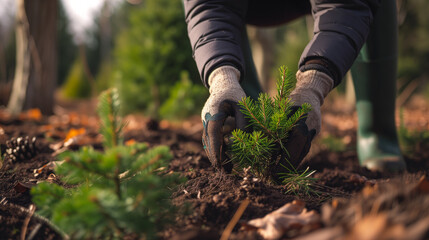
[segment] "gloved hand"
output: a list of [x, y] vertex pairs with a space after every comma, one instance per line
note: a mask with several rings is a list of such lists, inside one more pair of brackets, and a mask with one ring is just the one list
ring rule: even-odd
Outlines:
[[[307, 154], [311, 146], [311, 142], [315, 135], [320, 132], [321, 124], [321, 113], [320, 108], [324, 101], [324, 99], [334, 86], [334, 80], [325, 73], [315, 70], [307, 70], [306, 72], [298, 71], [296, 75], [297, 81], [296, 86], [290, 95], [291, 100], [297, 108], [304, 103], [310, 104], [312, 109], [306, 118], [300, 119], [289, 135], [287, 143], [285, 147], [289, 154], [289, 156], [285, 156], [288, 160], [296, 169]], [[279, 164], [272, 167], [273, 179], [280, 182], [278, 173], [284, 172], [286, 170]], [[281, 162], [284, 166], [289, 167], [286, 162]]]
[[312, 109], [308, 114], [308, 116], [305, 122], [307, 125], [309, 130], [315, 129], [317, 135], [320, 131], [321, 125], [321, 113], [320, 108], [324, 101], [324, 99], [333, 88], [334, 84], [334, 80], [326, 74], [322, 72], [315, 70], [308, 70], [303, 72], [299, 70], [296, 75], [297, 82], [295, 88], [290, 95], [290, 99], [295, 105], [299, 106], [305, 103], [310, 104]]
[[215, 168], [220, 169], [225, 162], [225, 153], [226, 147], [223, 142], [223, 134], [222, 129], [225, 121], [228, 116], [231, 116], [235, 118], [235, 127], [243, 130], [246, 126], [246, 121], [244, 116], [241, 112], [237, 102], [246, 96], [239, 83], [240, 73], [237, 69], [231, 66], [221, 66], [213, 71], [210, 75], [208, 80], [210, 96], [206, 102], [202, 110], [201, 117], [204, 127], [202, 139], [204, 147], [210, 161]]
[[[306, 117], [299, 120], [289, 134], [287, 143], [285, 145], [286, 151], [287, 149], [287, 154], [283, 153], [283, 155], [279, 163], [271, 167], [271, 173], [273, 178], [276, 182], [280, 183], [281, 181], [279, 173], [285, 172], [286, 170], [283, 166], [290, 168], [290, 164], [295, 168], [297, 168], [309, 151], [311, 146], [311, 142], [316, 134], [316, 130], [314, 129], [309, 130], [306, 123], [307, 117]], [[298, 106], [293, 106], [292, 109], [291, 115], [300, 107]], [[289, 161], [289, 164], [285, 160]]]

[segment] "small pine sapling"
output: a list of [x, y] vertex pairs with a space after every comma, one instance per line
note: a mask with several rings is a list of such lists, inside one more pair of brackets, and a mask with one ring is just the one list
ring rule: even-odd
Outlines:
[[101, 121], [100, 131], [104, 138], [104, 152], [97, 151], [91, 147], [84, 147], [76, 152], [66, 151], [58, 157], [65, 161], [54, 170], [66, 184], [74, 185], [74, 187], [66, 189], [55, 184], [41, 183], [32, 189], [33, 200], [39, 208], [39, 213], [49, 218], [61, 229], [70, 235], [71, 239], [122, 239], [127, 236], [138, 236], [147, 239], [154, 239], [157, 233], [168, 223], [173, 221], [178, 209], [171, 204], [170, 199], [172, 189], [184, 180], [176, 174], [167, 174], [163, 171], [172, 157], [167, 147], [161, 146], [150, 149], [146, 144], [140, 143], [129, 145], [124, 145], [121, 133], [124, 125], [119, 116], [120, 105], [117, 92], [114, 88], [102, 93], [99, 99], [98, 113]]
[[[283, 66], [279, 68], [280, 76], [277, 81], [277, 94], [272, 98], [266, 93], [261, 93], [257, 101], [255, 101], [248, 97], [239, 102], [242, 112], [249, 121], [249, 127], [254, 131], [248, 132], [237, 129], [232, 132], [231, 143], [228, 151], [231, 161], [240, 169], [250, 166], [254, 174], [264, 179], [279, 179], [279, 176], [273, 176], [272, 169], [273, 166], [280, 164], [284, 167], [285, 173], [301, 176], [307, 176], [298, 173], [294, 166], [287, 160], [288, 154], [285, 144], [288, 140], [289, 134], [293, 127], [297, 124], [299, 120], [303, 119], [311, 109], [310, 104], [304, 104], [298, 108], [293, 106], [294, 103], [288, 98], [295, 85], [292, 76], [286, 67]], [[284, 184], [288, 183], [291, 175], [282, 174]]]

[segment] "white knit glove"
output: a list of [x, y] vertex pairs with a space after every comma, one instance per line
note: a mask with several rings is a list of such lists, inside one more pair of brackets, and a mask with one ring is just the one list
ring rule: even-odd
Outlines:
[[309, 130], [315, 129], [317, 135], [320, 131], [321, 125], [321, 113], [320, 108], [324, 101], [324, 99], [333, 88], [334, 84], [334, 80], [326, 74], [322, 72], [315, 70], [309, 70], [304, 72], [298, 71], [296, 75], [297, 82], [296, 87], [292, 92], [290, 96], [291, 101], [295, 103], [294, 105], [300, 106], [304, 103], [308, 103], [311, 105], [312, 109], [308, 114], [306, 122]]
[[240, 73], [237, 69], [231, 66], [221, 66], [213, 71], [210, 75], [208, 81], [210, 95], [202, 110], [201, 117], [204, 126], [203, 139], [203, 144], [209, 159], [214, 167], [221, 168], [225, 159], [224, 151], [226, 150], [223, 143], [223, 135], [222, 130], [225, 119], [229, 116], [235, 117], [235, 122], [236, 128], [245, 129], [246, 123], [244, 116], [240, 111], [237, 103], [246, 96], [239, 83]]

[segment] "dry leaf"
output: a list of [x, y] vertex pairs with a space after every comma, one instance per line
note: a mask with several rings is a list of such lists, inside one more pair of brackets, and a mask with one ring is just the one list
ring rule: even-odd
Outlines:
[[416, 187], [417, 192], [427, 194], [429, 193], [429, 181], [424, 175], [420, 180]]
[[346, 239], [351, 240], [365, 240], [398, 239], [407, 239], [406, 231], [404, 226], [400, 224], [391, 224], [388, 222], [388, 218], [386, 214], [382, 213], [382, 214], [373, 215], [369, 215], [365, 217], [356, 223], [349, 235]]
[[364, 197], [367, 197], [371, 195], [378, 190], [378, 186], [376, 185], [370, 186], [372, 185], [368, 185], [366, 186], [362, 189], [362, 193]]
[[32, 187], [36, 185], [34, 184], [29, 182], [27, 183], [19, 182], [14, 186], [14, 190], [17, 192], [22, 193], [29, 191], [31, 188]]
[[64, 142], [67, 142], [68, 140], [77, 136], [85, 134], [86, 130], [84, 128], [74, 129], [76, 128], [71, 128], [67, 134], [66, 138], [65, 138]]
[[42, 114], [40, 110], [41, 109], [33, 108], [35, 109], [30, 109], [25, 112], [20, 113], [19, 118], [19, 119], [25, 121], [23, 120], [27, 120], [40, 121], [42, 118]]
[[134, 144], [137, 142], [133, 139], [129, 139], [131, 140], [127, 140], [125, 143], [126, 146], [129, 146]]
[[319, 230], [315, 231], [314, 231], [308, 234], [294, 238], [296, 240], [335, 240], [344, 239], [344, 229], [340, 226], [335, 226], [337, 227], [323, 228]]
[[289, 203], [278, 209], [268, 214], [263, 218], [254, 219], [245, 224], [244, 223], [244, 227], [251, 230], [257, 230], [260, 235], [266, 239], [277, 239], [281, 238], [284, 234], [291, 230], [297, 229], [298, 230], [308, 226], [309, 227], [314, 228], [319, 227], [320, 223], [320, 216], [314, 211], [307, 211], [304, 207], [304, 202], [295, 200], [291, 203]]
[[33, 108], [35, 109], [30, 109], [26, 112], [24, 114], [24, 119], [28, 120], [32, 120], [39, 121], [42, 119], [42, 114], [40, 110], [41, 109]]

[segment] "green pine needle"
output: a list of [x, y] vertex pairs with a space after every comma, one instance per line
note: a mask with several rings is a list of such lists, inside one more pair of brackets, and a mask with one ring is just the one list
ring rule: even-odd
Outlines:
[[112, 88], [105, 91], [100, 95], [99, 99], [99, 103], [97, 109], [101, 122], [100, 131], [104, 138], [104, 146], [110, 148], [122, 144], [123, 140], [122, 136], [120, 134], [124, 126], [125, 126], [122, 122], [120, 116], [120, 102], [118, 92], [116, 88]]
[[303, 172], [299, 173], [298, 172], [294, 173], [284, 173], [280, 174], [280, 179], [282, 179], [282, 183], [286, 188], [287, 189], [286, 193], [292, 193], [296, 195], [301, 192], [307, 195], [313, 194], [317, 195], [319, 194], [317, 191], [313, 190], [313, 186], [318, 179], [316, 178], [311, 177], [316, 171], [314, 170], [310, 171], [308, 167]]

